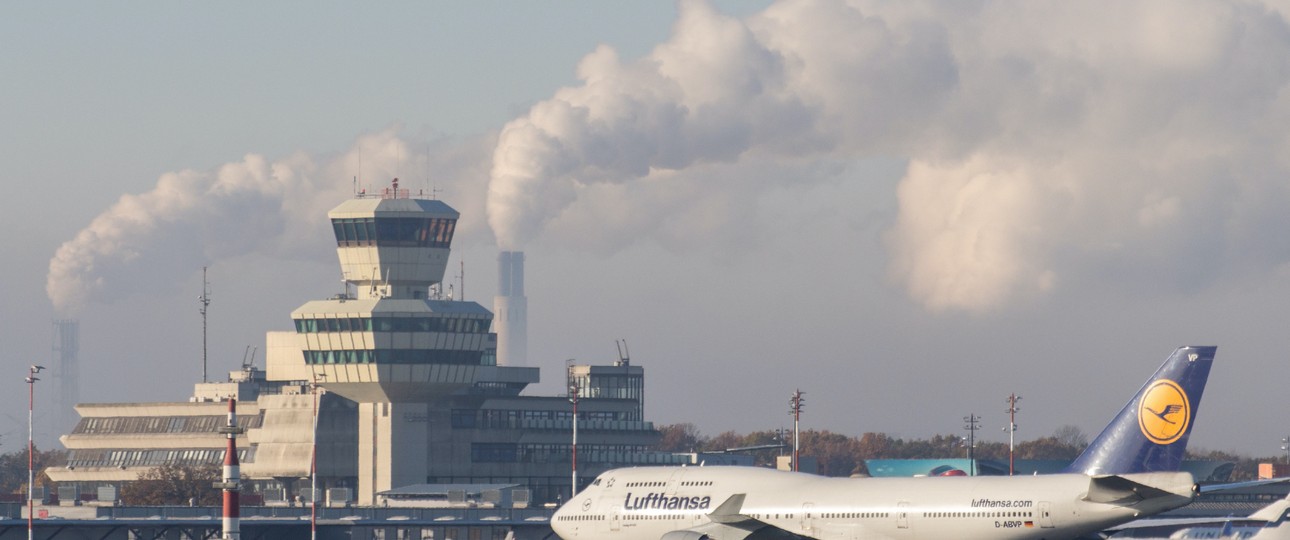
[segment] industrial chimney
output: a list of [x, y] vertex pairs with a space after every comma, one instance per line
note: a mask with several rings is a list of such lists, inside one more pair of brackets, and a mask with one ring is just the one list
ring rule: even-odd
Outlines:
[[59, 431], [71, 430], [76, 424], [79, 418], [74, 410], [80, 399], [79, 392], [79, 321], [69, 319], [53, 321], [54, 328], [53, 351], [55, 355], [56, 377], [59, 381], [57, 419]]
[[497, 364], [504, 366], [525, 366], [527, 362], [527, 300], [524, 294], [524, 253], [517, 251], [504, 251], [499, 254], [498, 264], [499, 285], [494, 304], [494, 319], [496, 332], [498, 337], [497, 352]]

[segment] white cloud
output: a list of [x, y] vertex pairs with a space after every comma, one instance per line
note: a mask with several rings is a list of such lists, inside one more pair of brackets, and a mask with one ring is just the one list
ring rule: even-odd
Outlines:
[[893, 277], [906, 283], [911, 296], [931, 309], [939, 311], [951, 309], [980, 310], [995, 308], [1019, 295], [1032, 295], [1049, 291], [1056, 278], [1054, 271], [1037, 264], [1047, 259], [1041, 254], [1054, 244], [1050, 230], [1044, 230], [1046, 198], [1031, 171], [1013, 168], [983, 157], [977, 157], [966, 163], [944, 166], [913, 162], [898, 191], [900, 207], [898, 220], [888, 240], [894, 256], [892, 266]]

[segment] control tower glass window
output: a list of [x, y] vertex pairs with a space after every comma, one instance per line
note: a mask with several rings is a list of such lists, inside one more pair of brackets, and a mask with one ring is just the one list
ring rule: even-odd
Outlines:
[[344, 247], [374, 246], [385, 247], [417, 247], [446, 248], [450, 246], [455, 229], [456, 219], [432, 218], [374, 217], [376, 218], [355, 218], [333, 219], [333, 229], [339, 246]]
[[311, 365], [332, 364], [423, 364], [484, 365], [482, 351], [425, 349], [377, 349], [375, 350], [315, 350], [303, 351], [306, 363]]
[[378, 317], [370, 318], [340, 317], [338, 318], [303, 318], [294, 320], [297, 333], [373, 332], [437, 332], [479, 334], [488, 333], [492, 318], [482, 317]]

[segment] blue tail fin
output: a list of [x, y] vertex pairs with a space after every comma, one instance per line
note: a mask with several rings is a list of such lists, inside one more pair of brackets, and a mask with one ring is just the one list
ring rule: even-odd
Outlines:
[[1088, 474], [1121, 474], [1179, 470], [1217, 348], [1212, 346], [1179, 348], [1173, 353], [1119, 414], [1078, 458], [1070, 466], [1066, 471]]

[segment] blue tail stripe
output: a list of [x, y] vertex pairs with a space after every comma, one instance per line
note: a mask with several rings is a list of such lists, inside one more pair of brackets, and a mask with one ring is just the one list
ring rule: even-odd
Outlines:
[[[1183, 347], [1176, 350], [1117, 416], [1081, 455], [1071, 465], [1066, 471], [1088, 474], [1122, 474], [1163, 471], [1177, 471], [1181, 464], [1217, 348], [1213, 346]], [[1166, 434], [1152, 433], [1152, 439], [1147, 436], [1158, 425]]]

